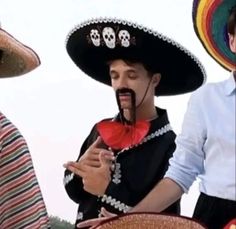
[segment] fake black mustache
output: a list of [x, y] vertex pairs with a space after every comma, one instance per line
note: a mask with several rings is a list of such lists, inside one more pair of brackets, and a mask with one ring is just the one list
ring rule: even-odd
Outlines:
[[[120, 113], [121, 120], [124, 125], [124, 123], [131, 124], [135, 124], [136, 120], [136, 108], [135, 106], [136, 102], [136, 98], [135, 93], [132, 89], [128, 88], [121, 88], [116, 90], [116, 98], [118, 106]], [[126, 120], [124, 116], [124, 112], [122, 108], [121, 107], [119, 96], [123, 94], [130, 94], [131, 98], [131, 102], [132, 106], [131, 111], [131, 120], [129, 121]]]
[[131, 99], [133, 97], [135, 97], [135, 93], [132, 89], [128, 88], [119, 88], [121, 89], [117, 89], [116, 92], [116, 97], [119, 97], [119, 95], [126, 94], [127, 94], [127, 93], [131, 95]]

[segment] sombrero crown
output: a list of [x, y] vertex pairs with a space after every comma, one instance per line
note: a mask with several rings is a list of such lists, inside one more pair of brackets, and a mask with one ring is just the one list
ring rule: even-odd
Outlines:
[[193, 18], [193, 23], [195, 31], [202, 44], [206, 50], [221, 66], [230, 71], [235, 68], [236, 64], [236, 58], [235, 54], [230, 51], [228, 44], [228, 39], [227, 22], [229, 15], [231, 9], [236, 6], [235, 0], [194, 0], [193, 5], [193, 10], [192, 14]]
[[34, 51], [17, 40], [12, 36], [0, 27], [0, 78], [3, 77], [8, 77], [17, 76], [28, 73], [40, 65], [40, 60], [36, 53]]
[[203, 84], [205, 80], [205, 70], [197, 58], [181, 45], [169, 38], [157, 32], [137, 24], [113, 18], [102, 18], [88, 21], [87, 21], [75, 27], [69, 34], [66, 41], [66, 46], [68, 54], [75, 63], [81, 70], [92, 78], [108, 85], [111, 85], [108, 68], [108, 61], [116, 59], [132, 60], [136, 62], [140, 62], [147, 66], [154, 73], [161, 73], [162, 77], [159, 85], [156, 90], [156, 95], [175, 95], [193, 91]]

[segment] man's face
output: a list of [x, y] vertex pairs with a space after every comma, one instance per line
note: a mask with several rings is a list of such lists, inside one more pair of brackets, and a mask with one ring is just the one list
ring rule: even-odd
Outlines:
[[233, 36], [233, 34], [229, 34], [229, 45], [232, 52], [236, 54], [236, 29], [235, 27], [235, 32]]
[[[233, 34], [229, 34], [229, 43], [230, 49], [236, 56], [236, 29], [235, 27], [235, 32], [233, 36]], [[236, 67], [235, 68], [236, 70]]]
[[[156, 84], [149, 81], [153, 79], [149, 76], [147, 71], [142, 64], [137, 63], [129, 65], [127, 64], [122, 60], [116, 60], [111, 62], [110, 67], [110, 71], [109, 69], [111, 80], [111, 84], [114, 90], [116, 91], [117, 89], [126, 88], [132, 89], [135, 93], [136, 97], [136, 106], [139, 105], [142, 100], [145, 95], [145, 99], [142, 103], [143, 104], [144, 104], [149, 101], [153, 101], [155, 88]], [[120, 104], [122, 109], [131, 109], [131, 97], [129, 93], [124, 93], [126, 94], [120, 94], [119, 96]], [[150, 82], [150, 85], [146, 95], [146, 97], [145, 92], [148, 86], [149, 82]]]

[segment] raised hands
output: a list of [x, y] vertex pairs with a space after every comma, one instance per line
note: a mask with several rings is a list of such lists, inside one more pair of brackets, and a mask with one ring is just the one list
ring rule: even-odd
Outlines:
[[104, 149], [99, 147], [101, 143], [101, 139], [99, 136], [96, 141], [89, 147], [81, 158], [78, 162], [74, 162], [70, 161], [63, 165], [66, 168], [75, 174], [81, 177], [84, 185], [84, 190], [94, 195], [103, 195], [111, 179], [111, 174], [112, 160], [114, 160], [113, 152]]
[[85, 164], [89, 166], [96, 167], [100, 167], [101, 163], [100, 165], [99, 154], [102, 152], [106, 152], [107, 154], [103, 156], [107, 156], [108, 161], [110, 159], [110, 160], [113, 159], [108, 157], [111, 156], [113, 156], [113, 153], [110, 151], [105, 150], [102, 148], [100, 146], [102, 142], [100, 135], [96, 140], [86, 151], [81, 157], [79, 160], [79, 161], [81, 164]]

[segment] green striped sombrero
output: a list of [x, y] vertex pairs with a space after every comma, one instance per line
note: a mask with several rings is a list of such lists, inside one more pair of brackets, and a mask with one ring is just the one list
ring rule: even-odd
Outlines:
[[235, 68], [236, 59], [235, 54], [231, 52], [228, 45], [227, 22], [230, 10], [236, 5], [236, 0], [194, 0], [193, 5], [193, 22], [195, 31], [197, 35], [207, 52], [222, 66], [226, 69], [230, 71]]

